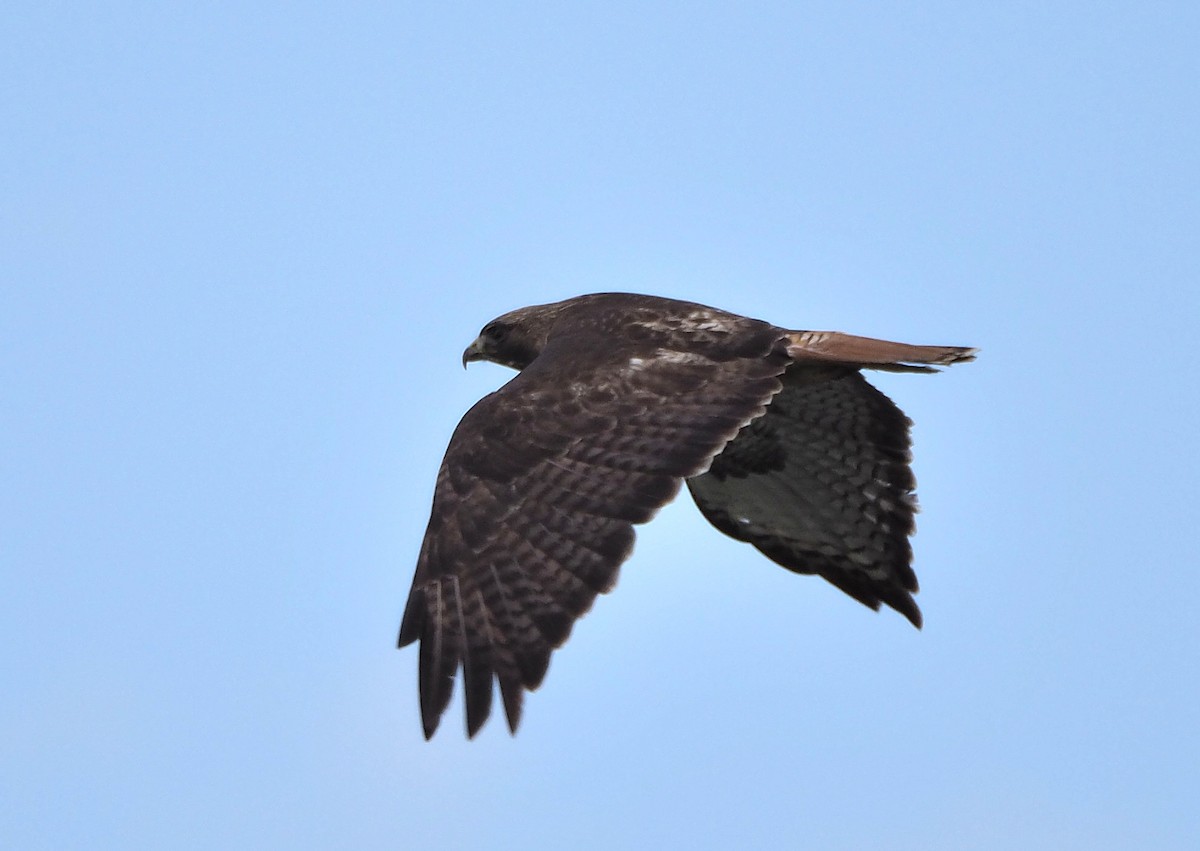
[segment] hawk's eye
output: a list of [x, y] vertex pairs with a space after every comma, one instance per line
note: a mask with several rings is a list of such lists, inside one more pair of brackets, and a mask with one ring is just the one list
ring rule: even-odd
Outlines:
[[491, 323], [483, 329], [482, 334], [490, 340], [494, 342], [503, 342], [512, 327], [502, 323]]

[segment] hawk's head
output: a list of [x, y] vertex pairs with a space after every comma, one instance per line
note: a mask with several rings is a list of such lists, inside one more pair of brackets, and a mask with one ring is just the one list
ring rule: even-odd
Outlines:
[[487, 360], [519, 370], [523, 369], [533, 361], [545, 346], [551, 330], [565, 303], [558, 303], [522, 308], [505, 314], [486, 324], [476, 339], [463, 353], [463, 366], [472, 361]]

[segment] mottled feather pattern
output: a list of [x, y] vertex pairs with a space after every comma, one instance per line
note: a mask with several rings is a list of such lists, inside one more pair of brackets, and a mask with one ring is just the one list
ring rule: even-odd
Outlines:
[[[780, 385], [778, 377], [788, 362], [782, 345], [763, 339], [756, 358], [649, 359], [631, 367], [630, 356], [609, 351], [576, 358], [550, 345], [536, 363], [468, 412], [452, 440], [438, 480], [431, 520], [401, 632], [401, 645], [421, 638], [422, 714], [430, 736], [449, 700], [458, 667], [463, 668], [469, 733], [474, 734], [489, 712], [492, 677], [500, 682], [510, 726], [515, 730], [521, 712], [521, 689], [536, 689], [545, 673], [551, 651], [565, 641], [576, 618], [588, 611], [596, 595], [610, 588], [633, 543], [632, 525], [645, 522], [678, 492], [683, 477], [700, 471], [749, 418], [759, 415]], [[539, 379], [561, 357], [569, 357], [560, 379], [549, 385]], [[550, 409], [562, 416], [537, 416]]]
[[456, 429], [437, 477], [432, 510], [399, 635], [400, 646], [419, 641], [420, 707], [426, 738], [434, 734], [462, 669], [468, 735], [474, 736], [491, 712], [494, 684], [498, 684], [509, 728], [517, 730], [525, 692], [541, 685], [551, 657], [598, 595], [611, 589], [634, 544], [634, 525], [648, 521], [687, 481], [703, 513], [715, 526], [796, 572], [817, 573], [868, 606], [891, 605], [919, 626], [909, 543], [914, 509], [907, 418], [858, 374], [858, 367], [916, 371], [973, 357], [973, 350], [954, 347], [920, 347], [829, 332], [797, 332], [692, 303], [628, 294], [598, 294], [512, 311], [487, 324], [462, 360], [492, 360], [520, 371], [508, 384], [476, 403]]

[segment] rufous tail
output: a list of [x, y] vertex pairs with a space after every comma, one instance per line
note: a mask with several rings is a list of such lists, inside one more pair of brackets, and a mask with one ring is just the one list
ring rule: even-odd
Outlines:
[[974, 360], [978, 349], [967, 347], [913, 345], [835, 332], [817, 331], [789, 331], [788, 353], [795, 361], [830, 362], [889, 371], [910, 372], [935, 372], [929, 365], [943, 366]]

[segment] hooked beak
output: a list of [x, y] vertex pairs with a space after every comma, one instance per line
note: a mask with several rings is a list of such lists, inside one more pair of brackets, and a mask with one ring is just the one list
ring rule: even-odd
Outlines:
[[483, 345], [482, 338], [476, 338], [464, 351], [462, 357], [463, 368], [465, 369], [468, 363], [473, 361], [484, 360], [486, 357], [483, 351]]

